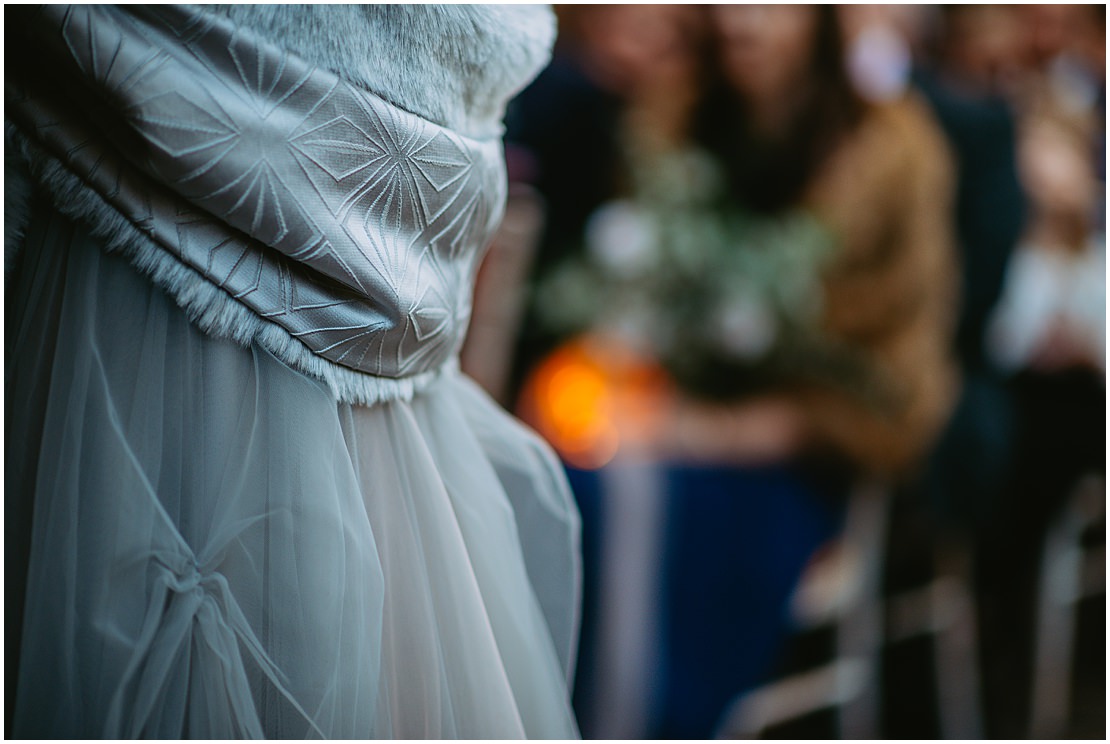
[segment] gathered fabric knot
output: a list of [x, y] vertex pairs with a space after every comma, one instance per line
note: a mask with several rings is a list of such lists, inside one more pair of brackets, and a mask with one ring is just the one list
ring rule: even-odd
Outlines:
[[[167, 579], [169, 587], [174, 591], [182, 594], [194, 591], [204, 591], [202, 584], [206, 581], [206, 577], [201, 573], [201, 569], [196, 560], [191, 557], [170, 556], [168, 558], [159, 555], [155, 557], [155, 562], [168, 570], [171, 574]], [[210, 574], [207, 580], [211, 582], [215, 580], [215, 575]]]
[[[182, 543], [177, 551], [165, 550], [150, 553], [150, 564], [158, 569], [153, 573], [142, 630], [124, 674], [114, 694], [104, 734], [106, 738], [135, 738], [159, 735], [154, 719], [170, 696], [203, 693], [209, 707], [204, 717], [192, 722], [190, 735], [204, 738], [204, 730], [218, 722], [241, 738], [264, 738], [264, 730], [257, 711], [241, 648], [245, 650], [260, 671], [305, 719], [310, 729], [323, 738], [324, 734], [287, 689], [287, 679], [266, 652], [243, 613], [215, 557], [201, 562]], [[218, 669], [221, 673], [200, 679], [189, 676], [194, 669]]]

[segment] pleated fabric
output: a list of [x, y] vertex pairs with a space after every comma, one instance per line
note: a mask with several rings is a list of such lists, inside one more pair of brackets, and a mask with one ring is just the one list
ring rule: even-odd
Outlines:
[[7, 293], [6, 412], [8, 514], [28, 512], [30, 540], [13, 732], [17, 737], [302, 738], [576, 738], [567, 686], [576, 644], [580, 579], [578, 516], [560, 469], [546, 447], [456, 371], [447, 370], [422, 394], [370, 407], [338, 403], [323, 383], [295, 371], [258, 346], [246, 348], [200, 333], [174, 304], [121, 258], [106, 254], [84, 228], [44, 208], [35, 214]]

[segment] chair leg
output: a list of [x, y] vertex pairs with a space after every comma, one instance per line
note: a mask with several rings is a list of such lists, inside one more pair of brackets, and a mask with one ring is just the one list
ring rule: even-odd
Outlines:
[[1083, 594], [1084, 553], [1080, 542], [1084, 528], [1097, 518], [1103, 507], [1104, 485], [1099, 478], [1091, 478], [1081, 482], [1060, 519], [1050, 529], [1046, 537], [1039, 580], [1033, 687], [1031, 706], [1030, 735], [1034, 738], [1060, 738], [1066, 733], [1071, 695], [1071, 680], [1077, 605]]
[[870, 670], [863, 660], [842, 658], [826, 665], [764, 686], [739, 698], [726, 712], [715, 738], [730, 738], [751, 739], [760, 738], [770, 727], [828, 708], [840, 708], [858, 699], [869, 685]]
[[951, 577], [943, 586], [943, 594], [934, 598], [934, 611], [947, 616], [937, 619], [938, 631], [934, 638], [934, 654], [937, 683], [940, 726], [942, 738], [964, 740], [982, 738], [982, 721], [978, 656], [976, 612], [975, 604], [965, 582]]
[[889, 492], [878, 483], [865, 483], [858, 486], [852, 498], [847, 516], [846, 537], [859, 545], [863, 557], [860, 599], [837, 623], [837, 654], [840, 659], [856, 659], [866, 667], [857, 693], [846, 697], [839, 708], [839, 723], [841, 739], [873, 739], [878, 735], [880, 715], [880, 684], [883, 632], [882, 566], [884, 562], [884, 543], [887, 537], [889, 513]]
[[836, 710], [840, 737], [847, 739], [874, 739], [879, 731], [880, 669], [883, 641], [883, 614], [881, 572], [888, 526], [889, 494], [880, 483], [861, 483], [854, 490], [848, 507], [842, 541], [852, 546], [859, 574], [847, 583], [848, 596], [830, 605], [830, 616], [806, 618], [814, 627], [824, 623], [834, 623], [836, 631], [836, 659], [824, 666], [765, 685], [738, 698], [727, 711], [718, 730], [718, 738], [757, 738], [769, 728], [820, 710], [831, 708]]

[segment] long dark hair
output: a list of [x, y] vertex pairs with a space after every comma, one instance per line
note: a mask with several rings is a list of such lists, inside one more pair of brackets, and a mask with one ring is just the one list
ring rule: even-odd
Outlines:
[[804, 92], [805, 100], [787, 127], [772, 136], [757, 134], [752, 126], [744, 98], [726, 81], [722, 60], [722, 42], [718, 39], [708, 52], [705, 93], [694, 114], [692, 131], [695, 141], [718, 158], [726, 171], [730, 199], [750, 209], [765, 213], [777, 212], [796, 203], [815, 172], [841, 139], [860, 119], [864, 105], [852, 86], [844, 62], [842, 39], [835, 8], [824, 5], [813, 8], [818, 13], [810, 70], [810, 83]]

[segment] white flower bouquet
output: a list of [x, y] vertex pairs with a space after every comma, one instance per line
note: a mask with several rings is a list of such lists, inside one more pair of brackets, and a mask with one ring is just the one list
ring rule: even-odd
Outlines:
[[594, 214], [586, 230], [585, 251], [560, 265], [537, 287], [540, 318], [549, 330], [564, 336], [589, 331], [611, 334], [658, 360], [681, 389], [694, 396], [715, 399], [733, 399], [767, 390], [790, 380], [819, 378], [856, 387], [862, 367], [851, 354], [824, 338], [819, 330], [822, 310], [821, 271], [836, 249], [833, 237], [814, 215], [800, 209], [770, 216], [746, 212], [725, 200], [722, 176], [711, 159], [699, 152], [688, 150], [654, 158], [632, 171], [632, 197], [605, 205]]

